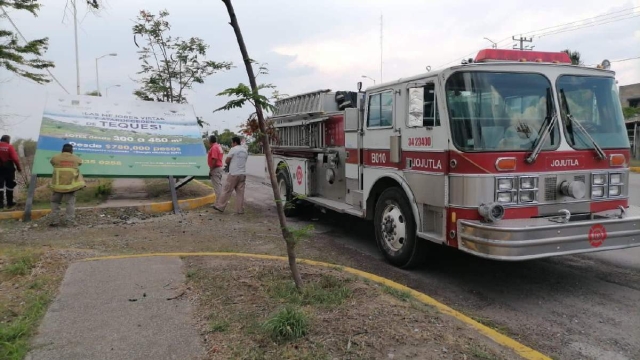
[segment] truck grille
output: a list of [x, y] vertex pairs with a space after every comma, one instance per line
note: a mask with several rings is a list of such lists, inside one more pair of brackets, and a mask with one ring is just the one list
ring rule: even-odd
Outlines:
[[583, 173], [583, 175], [577, 175], [574, 177], [574, 181], [580, 181], [586, 184], [586, 177]]
[[544, 181], [545, 190], [544, 193], [545, 198], [544, 196], [545, 201], [555, 201], [557, 197], [557, 178], [555, 177], [546, 177]]

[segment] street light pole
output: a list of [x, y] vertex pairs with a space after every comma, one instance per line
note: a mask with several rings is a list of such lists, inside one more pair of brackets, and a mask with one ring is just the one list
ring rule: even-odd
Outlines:
[[77, 23], [77, 3], [76, 5], [77, 0], [71, 0], [73, 7], [74, 27], [75, 49], [76, 65], [77, 87], [77, 95], [80, 95], [80, 78], [79, 59], [78, 46]]
[[375, 86], [376, 82], [375, 79], [372, 78], [368, 76], [364, 75], [362, 75], [362, 78], [366, 78], [373, 81], [373, 82]]
[[109, 56], [117, 56], [117, 53], [112, 53], [101, 56], [95, 59], [96, 65], [96, 74], [97, 92], [97, 96], [101, 96], [100, 89], [99, 81], [98, 64], [98, 60], [100, 60], [102, 58]]
[[106, 87], [105, 97], [108, 97], [108, 92], [109, 88], [115, 87], [119, 87], [122, 85], [116, 84], [118, 85], [114, 85]]

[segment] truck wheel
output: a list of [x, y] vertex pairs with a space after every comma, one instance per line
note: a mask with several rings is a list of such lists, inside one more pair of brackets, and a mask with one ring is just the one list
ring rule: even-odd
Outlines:
[[375, 209], [374, 224], [377, 243], [379, 248], [387, 260], [394, 265], [403, 268], [411, 268], [420, 264], [424, 259], [424, 249], [426, 245], [416, 237], [416, 223], [408, 200], [402, 190], [396, 187], [392, 187], [385, 190], [378, 199]]
[[277, 173], [278, 188], [282, 198], [287, 201], [283, 202], [285, 216], [290, 217], [296, 216], [297, 212], [297, 205], [294, 200], [293, 191], [291, 181], [288, 172], [284, 169], [280, 169]]

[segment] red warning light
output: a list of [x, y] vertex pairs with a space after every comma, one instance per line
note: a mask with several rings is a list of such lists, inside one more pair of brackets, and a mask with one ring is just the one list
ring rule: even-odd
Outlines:
[[524, 62], [535, 62], [558, 63], [564, 63], [571, 64], [571, 60], [568, 54], [561, 52], [550, 52], [532, 51], [512, 50], [490, 49], [484, 49], [478, 53], [474, 61], [475, 62], [505, 61]]

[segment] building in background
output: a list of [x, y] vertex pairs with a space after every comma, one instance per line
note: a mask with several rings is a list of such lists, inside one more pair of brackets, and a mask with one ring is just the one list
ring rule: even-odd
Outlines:
[[640, 158], [640, 82], [638, 83], [619, 87], [619, 95], [622, 107], [625, 108], [635, 108], [639, 110], [635, 112], [635, 116], [626, 117], [625, 121], [630, 140], [632, 158], [636, 159]]

